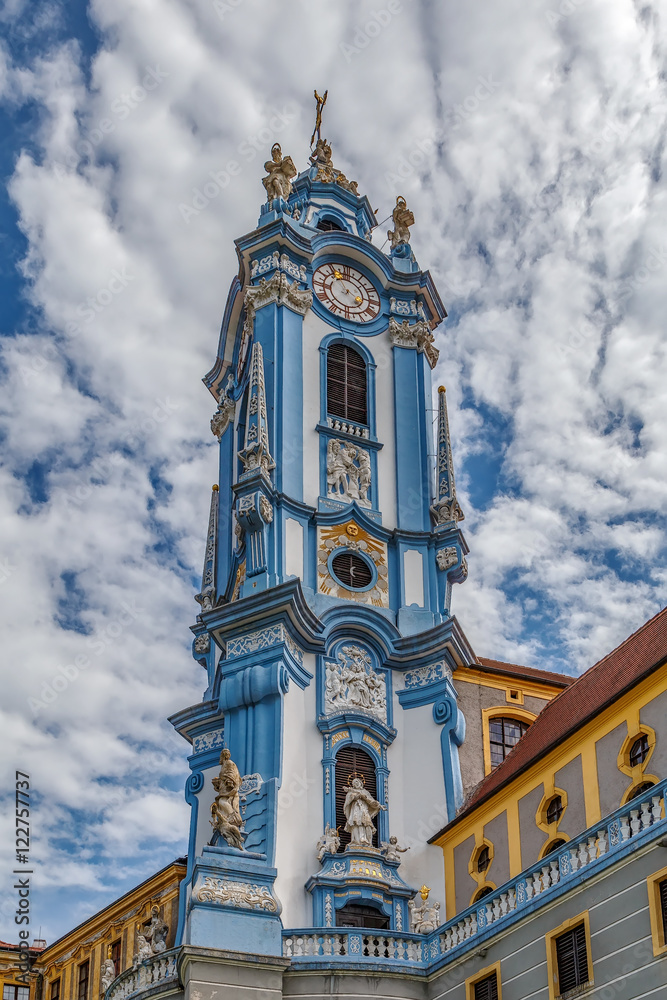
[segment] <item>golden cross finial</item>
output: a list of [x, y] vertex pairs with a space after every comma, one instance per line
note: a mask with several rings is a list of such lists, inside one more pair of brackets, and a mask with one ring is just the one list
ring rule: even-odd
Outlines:
[[328, 88], [325, 92], [323, 97], [321, 97], [315, 88], [314, 95], [316, 102], [316, 116], [315, 127], [312, 135], [310, 144], [312, 149], [315, 142], [316, 136], [318, 141], [321, 139], [322, 110], [326, 102], [328, 94]]

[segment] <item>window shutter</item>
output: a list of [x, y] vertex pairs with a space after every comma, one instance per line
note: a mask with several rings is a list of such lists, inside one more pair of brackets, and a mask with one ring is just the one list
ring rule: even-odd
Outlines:
[[357, 351], [345, 344], [332, 344], [327, 353], [327, 414], [367, 425], [367, 379], [365, 362]]
[[660, 904], [663, 924], [663, 929], [664, 939], [667, 940], [667, 879], [659, 883]]
[[[346, 820], [343, 806], [347, 795], [342, 789], [347, 786], [350, 774], [355, 771], [363, 776], [366, 790], [377, 800], [377, 786], [374, 762], [368, 753], [355, 745], [348, 745], [340, 750], [336, 756], [335, 769], [336, 823], [340, 839], [339, 851], [343, 851], [351, 838], [350, 834], [345, 831]], [[373, 846], [379, 847], [377, 828], [373, 840]]]
[[582, 924], [556, 939], [556, 947], [559, 987], [559, 992], [562, 994], [588, 981], [588, 963], [585, 928]]
[[498, 989], [496, 972], [474, 984], [474, 1000], [498, 1000]]

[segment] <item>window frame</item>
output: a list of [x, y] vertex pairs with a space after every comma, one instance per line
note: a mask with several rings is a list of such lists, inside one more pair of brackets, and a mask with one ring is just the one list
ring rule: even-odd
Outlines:
[[2, 998], [6, 1000], [5, 995], [5, 990], [9, 989], [13, 990], [13, 996], [12, 1000], [18, 1000], [18, 991], [25, 988], [28, 992], [28, 1000], [30, 996], [30, 986], [24, 983], [4, 982], [2, 984], [3, 989]]
[[484, 766], [485, 777], [495, 769], [491, 764], [490, 722], [498, 718], [510, 718], [526, 724], [529, 728], [538, 716], [534, 713], [530, 712], [514, 703], [510, 705], [504, 704], [482, 709], [483, 746]]
[[667, 931], [666, 922], [663, 916], [660, 898], [660, 885], [667, 882], [667, 866], [647, 877], [647, 885], [652, 945], [654, 958], [667, 954]]
[[[49, 987], [49, 1000], [60, 1000], [61, 992], [61, 978], [60, 976], [50, 982]], [[57, 987], [57, 991], [56, 989], [54, 993], [54, 987]]]
[[501, 964], [500, 960], [491, 965], [486, 967], [465, 980], [466, 1000], [475, 1000], [475, 985], [488, 978], [495, 973], [498, 993], [498, 1000], [502, 1000]]
[[585, 933], [588, 978], [585, 984], [579, 985], [592, 988], [594, 984], [594, 975], [591, 943], [589, 911], [587, 910], [571, 918], [549, 932], [545, 936], [548, 978], [549, 1000], [560, 1000], [562, 993], [559, 982], [556, 946], [557, 940], [577, 927], [583, 925]]
[[[325, 412], [326, 418], [348, 422], [357, 426], [370, 429], [371, 425], [370, 421], [369, 378], [368, 362], [363, 353], [358, 349], [357, 345], [344, 340], [336, 340], [327, 346], [326, 354], [325, 377], [326, 394], [325, 403]], [[330, 376], [330, 361], [331, 351], [336, 348], [343, 348], [345, 360], [345, 378], [343, 384], [345, 388], [345, 396], [343, 409], [348, 409], [347, 389], [348, 383], [348, 365], [347, 358], [351, 352], [358, 357], [363, 368], [365, 387], [365, 420], [360, 420], [356, 417], [333, 413], [330, 409], [330, 392], [329, 388]]]
[[[75, 1000], [89, 1000], [90, 992], [90, 960], [89, 958], [78, 965], [76, 992]], [[82, 994], [82, 983], [85, 979], [85, 989]], [[86, 970], [85, 978], [81, 975], [84, 969]]]

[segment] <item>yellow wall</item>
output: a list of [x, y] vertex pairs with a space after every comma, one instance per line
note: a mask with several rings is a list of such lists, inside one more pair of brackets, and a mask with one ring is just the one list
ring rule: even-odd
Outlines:
[[[618, 795], [614, 807], [620, 806], [627, 797], [631, 788], [643, 779], [656, 781], [666, 776], [661, 773], [656, 774], [652, 759], [656, 745], [655, 731], [640, 722], [640, 711], [665, 692], [667, 685], [666, 671], [656, 671], [602, 711], [563, 742], [555, 746], [529, 768], [468, 814], [434, 842], [443, 849], [445, 868], [447, 919], [457, 913], [454, 849], [472, 837], [477, 845], [484, 839], [484, 827], [497, 817], [504, 815], [507, 827], [510, 877], [518, 875], [523, 869], [538, 860], [539, 851], [533, 856], [528, 856], [520, 827], [519, 802], [532, 792], [542, 804], [556, 791], [555, 774], [580, 756], [583, 776], [582, 830], [597, 823], [602, 816], [596, 743], [619, 726], [623, 735], [615, 759], [618, 782]], [[650, 753], [644, 765], [633, 768], [627, 766], [627, 751], [634, 737], [643, 730], [649, 735]], [[545, 830], [539, 805], [533, 812], [536, 830]], [[542, 842], [548, 836], [561, 836], [555, 828], [542, 834]], [[467, 899], [475, 887], [471, 882], [471, 889], [458, 894]], [[461, 863], [457, 874], [461, 878]]]
[[135, 946], [135, 931], [137, 924], [150, 919], [151, 906], [158, 905], [162, 919], [169, 925], [167, 948], [172, 948], [177, 924], [179, 882], [184, 878], [186, 870], [184, 865], [173, 863], [47, 947], [34, 966], [43, 974], [42, 1000], [50, 1000], [52, 983], [60, 978], [60, 1000], [77, 1000], [79, 968], [86, 960], [90, 961], [88, 1000], [98, 1000], [101, 994], [100, 971], [107, 954], [108, 946], [117, 940], [121, 941], [120, 967], [115, 970], [117, 975], [131, 967]]

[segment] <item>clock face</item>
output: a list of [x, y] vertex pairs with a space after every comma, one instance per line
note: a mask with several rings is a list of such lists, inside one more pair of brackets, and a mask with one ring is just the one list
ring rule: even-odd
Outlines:
[[340, 317], [357, 322], [368, 322], [376, 318], [380, 311], [380, 299], [375, 287], [362, 273], [347, 264], [327, 263], [317, 268], [313, 275], [313, 289], [319, 300], [334, 314]]

